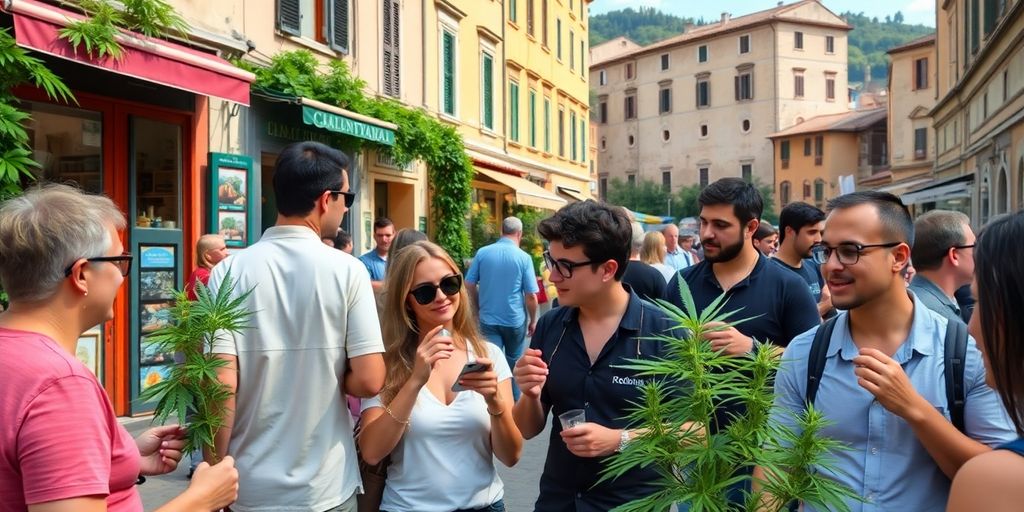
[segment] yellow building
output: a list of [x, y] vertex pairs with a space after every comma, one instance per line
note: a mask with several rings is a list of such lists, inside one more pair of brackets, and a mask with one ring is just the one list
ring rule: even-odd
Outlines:
[[936, 152], [931, 181], [902, 195], [904, 202], [915, 206], [918, 212], [935, 208], [956, 209], [969, 212], [976, 225], [984, 224], [991, 216], [1021, 208], [1024, 204], [1024, 64], [1024, 44], [1020, 37], [1024, 30], [1024, 0], [946, 0], [936, 2], [937, 103], [930, 113], [935, 128]]
[[769, 136], [774, 146], [774, 163], [775, 189], [781, 208], [790, 202], [802, 201], [824, 209], [827, 200], [853, 190], [845, 190], [840, 181], [864, 183], [888, 178], [888, 167], [886, 143], [886, 108], [877, 108], [815, 117]]
[[443, 121], [455, 125], [464, 138], [466, 147], [477, 173], [474, 182], [474, 202], [487, 204], [497, 218], [503, 217], [512, 203], [554, 210], [569, 202], [591, 197], [589, 157], [588, 86], [586, 69], [588, 0], [507, 0], [500, 2], [469, 0], [437, 0], [423, 3], [424, 106]]
[[887, 191], [898, 194], [930, 181], [930, 174], [934, 165], [935, 149], [935, 137], [930, 113], [936, 102], [937, 81], [935, 47], [935, 35], [931, 34], [908, 42], [887, 51], [890, 58], [887, 102], [888, 110], [888, 136], [891, 159], [889, 184], [884, 187]]

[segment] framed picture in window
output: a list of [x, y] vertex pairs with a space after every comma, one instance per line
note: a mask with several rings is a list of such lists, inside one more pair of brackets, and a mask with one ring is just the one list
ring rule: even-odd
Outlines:
[[209, 153], [210, 180], [209, 185], [210, 212], [209, 221], [209, 231], [223, 235], [227, 246], [237, 248], [246, 247], [253, 236], [252, 226], [250, 220], [254, 215], [252, 202], [253, 192], [252, 186], [253, 162], [252, 158], [246, 156], [221, 153]]

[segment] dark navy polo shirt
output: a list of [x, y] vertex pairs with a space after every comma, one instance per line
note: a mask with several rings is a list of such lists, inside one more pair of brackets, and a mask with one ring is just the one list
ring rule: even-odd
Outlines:
[[666, 282], [663, 274], [652, 266], [637, 260], [630, 260], [622, 277], [622, 282], [630, 286], [636, 294], [642, 298], [653, 302], [656, 299], [664, 299]]
[[820, 301], [824, 280], [820, 272], [818, 265], [811, 259], [803, 259], [799, 268], [790, 266], [785, 262], [777, 258], [769, 259], [783, 268], [793, 272], [802, 278], [807, 284], [810, 292], [816, 303]]
[[540, 494], [534, 509], [539, 512], [557, 511], [606, 512], [615, 507], [657, 492], [656, 484], [661, 478], [653, 468], [632, 470], [613, 480], [596, 485], [608, 458], [581, 458], [571, 453], [560, 436], [561, 426], [557, 416], [568, 410], [585, 409], [586, 420], [615, 430], [631, 427], [625, 418], [643, 398], [640, 386], [645, 380], [636, 371], [618, 367], [627, 364], [627, 359], [668, 357], [668, 349], [660, 341], [647, 338], [659, 334], [670, 334], [676, 326], [658, 307], [640, 298], [625, 285], [630, 292], [630, 300], [617, 331], [604, 347], [592, 366], [589, 359], [578, 320], [578, 307], [562, 307], [550, 311], [539, 320], [530, 347], [542, 350], [542, 358], [549, 364], [549, 374], [541, 395], [542, 402], [550, 408], [552, 426], [547, 457], [540, 483]]
[[[751, 274], [729, 290], [723, 312], [738, 310], [729, 320], [748, 319], [735, 327], [738, 331], [761, 342], [770, 343], [784, 347], [796, 336], [818, 325], [820, 321], [816, 302], [812, 296], [805, 281], [792, 272], [770, 262], [761, 255]], [[724, 292], [712, 270], [712, 264], [706, 260], [681, 271], [671, 279], [667, 288], [667, 300], [683, 309], [678, 279], [684, 279], [693, 297], [695, 305], [699, 313]]]

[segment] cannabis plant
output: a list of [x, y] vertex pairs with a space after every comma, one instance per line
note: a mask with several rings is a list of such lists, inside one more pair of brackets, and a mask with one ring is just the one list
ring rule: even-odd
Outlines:
[[231, 297], [235, 284], [229, 273], [215, 294], [200, 282], [195, 283], [197, 300], [189, 301], [186, 291], [175, 291], [175, 305], [171, 307], [169, 324], [150, 335], [147, 340], [157, 344], [161, 352], [172, 352], [184, 355], [184, 362], [172, 368], [169, 378], [146, 389], [140, 396], [143, 401], [157, 400], [154, 421], [162, 423], [173, 415], [180, 424], [188, 424], [185, 452], [207, 448], [215, 454], [214, 435], [223, 425], [226, 403], [232, 394], [217, 378], [218, 370], [225, 367], [226, 361], [215, 356], [212, 352], [213, 344], [223, 337], [247, 328], [246, 323], [252, 313], [242, 305], [253, 290], [250, 289], [236, 298]]
[[[677, 325], [679, 336], [665, 334], [654, 337], [666, 345], [668, 356], [661, 359], [635, 360], [625, 365], [647, 377], [641, 401], [627, 416], [641, 433], [607, 464], [601, 478], [612, 479], [635, 467], [652, 467], [661, 475], [657, 493], [614, 509], [620, 512], [667, 510], [674, 503], [688, 504], [691, 511], [781, 510], [794, 501], [803, 501], [823, 510], [848, 510], [843, 499], [858, 499], [853, 492], [825, 475], [835, 471], [830, 453], [843, 447], [836, 441], [820, 436], [826, 423], [821, 413], [810, 407], [793, 417], [794, 430], [769, 421], [773, 406], [773, 379], [780, 362], [775, 348], [760, 344], [750, 356], [731, 357], [712, 349], [702, 334], [721, 327], [708, 327], [711, 322], [729, 322], [738, 311], [725, 312], [725, 295], [719, 297], [699, 313], [684, 281], [679, 280], [684, 310], [662, 300], [657, 303]], [[742, 503], [736, 503], [734, 487], [752, 478], [743, 471], [756, 465], [764, 469], [766, 477], [758, 483], [761, 491], [744, 494]], [[727, 426], [716, 424], [716, 409], [728, 404], [741, 406]], [[744, 320], [730, 322], [733, 327]]]

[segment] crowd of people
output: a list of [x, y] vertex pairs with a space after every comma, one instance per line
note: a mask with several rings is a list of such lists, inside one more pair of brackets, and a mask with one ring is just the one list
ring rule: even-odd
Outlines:
[[[624, 362], [669, 356], [657, 334], [685, 335], [651, 298], [683, 307], [683, 285], [700, 311], [724, 293], [745, 322], [710, 325], [706, 336], [714, 350], [740, 358], [767, 344], [781, 355], [772, 421], [797, 430], [793, 417], [810, 403], [830, 421], [823, 434], [847, 445], [823, 471], [861, 498], [846, 503], [852, 510], [1016, 510], [1022, 498], [1017, 478], [1024, 477], [1024, 340], [1024, 324], [1014, 315], [1024, 304], [1024, 278], [1014, 248], [1024, 236], [1024, 212], [995, 218], [975, 236], [966, 215], [934, 210], [914, 220], [898, 198], [883, 192], [857, 192], [832, 199], [826, 212], [804, 202], [786, 205], [776, 228], [766, 229], [761, 193], [744, 179], [726, 178], [709, 184], [699, 195], [699, 233], [672, 226], [647, 233], [621, 208], [593, 201], [573, 202], [539, 223], [538, 232], [545, 242], [542, 271], [557, 294], [557, 306], [540, 316], [537, 272], [530, 256], [519, 247], [524, 227], [514, 216], [503, 220], [500, 240], [479, 250], [466, 271], [426, 235], [381, 218], [373, 224], [375, 248], [356, 258], [349, 235], [338, 228], [352, 202], [345, 154], [317, 142], [286, 146], [276, 161], [272, 182], [279, 216], [258, 242], [229, 256], [222, 238], [206, 235], [198, 241], [196, 268], [185, 288], [192, 295], [200, 282], [215, 292], [230, 282], [251, 316], [248, 329], [219, 337], [211, 352], [224, 361], [216, 376], [232, 393], [213, 449], [195, 467], [189, 489], [160, 509], [263, 511], [504, 511], [504, 489], [495, 464], [517, 465], [525, 442], [551, 429], [535, 511], [606, 511], [657, 491], [659, 476], [652, 467], [637, 467], [613, 479], [600, 478], [609, 457], [625, 449], [639, 433], [626, 414], [642, 397], [644, 376]], [[137, 478], [174, 471], [182, 457], [184, 426], [158, 426], [133, 440], [117, 421], [103, 387], [72, 354], [80, 333], [113, 317], [112, 304], [134, 260], [120, 242], [126, 220], [109, 199], [62, 185], [42, 185], [0, 205], [0, 282], [11, 300], [0, 321], [0, 511], [141, 510]], [[738, 474], [730, 495], [738, 501], [767, 475], [753, 466]], [[740, 405], [727, 402], [704, 429], [726, 429]], [[957, 301], [966, 286], [977, 303]], [[907, 286], [910, 261], [918, 268]]]

